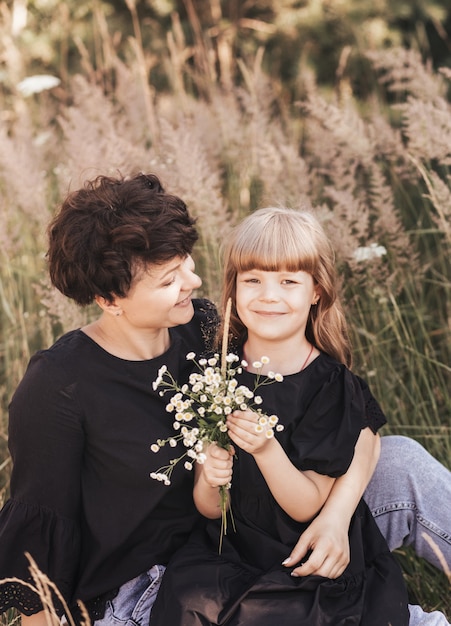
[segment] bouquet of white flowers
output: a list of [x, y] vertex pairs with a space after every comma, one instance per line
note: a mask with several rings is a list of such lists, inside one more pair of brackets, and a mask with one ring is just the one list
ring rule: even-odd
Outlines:
[[[171, 460], [169, 464], [160, 468], [150, 474], [151, 478], [161, 481], [166, 485], [170, 485], [171, 475], [176, 465], [183, 460], [185, 469], [192, 470], [194, 461], [201, 464], [205, 461], [205, 448], [212, 442], [225, 449], [229, 449], [231, 444], [226, 423], [227, 415], [238, 409], [243, 410], [251, 409], [258, 414], [257, 432], [265, 432], [267, 438], [274, 436], [274, 429], [283, 430], [276, 415], [267, 416], [260, 407], [263, 398], [256, 394], [259, 387], [284, 379], [280, 374], [270, 372], [264, 377], [258, 371], [270, 362], [264, 355], [259, 362], [254, 362], [253, 366], [258, 372], [252, 390], [238, 383], [236, 377], [248, 364], [233, 353], [227, 353], [227, 344], [229, 307], [227, 308], [221, 359], [219, 354], [197, 360], [194, 352], [189, 353], [186, 358], [193, 361], [196, 370], [191, 374], [187, 384], [179, 385], [164, 364], [160, 369], [157, 378], [153, 383], [153, 390], [159, 389], [162, 396], [170, 390], [175, 391], [165, 409], [174, 416], [173, 428], [175, 432], [173, 436], [167, 439], [159, 439], [151, 445], [151, 451], [157, 452], [167, 444], [174, 448], [180, 440], [187, 449], [182, 455]], [[227, 532], [227, 490], [231, 488], [230, 484], [220, 487], [222, 524], [221, 537]]]

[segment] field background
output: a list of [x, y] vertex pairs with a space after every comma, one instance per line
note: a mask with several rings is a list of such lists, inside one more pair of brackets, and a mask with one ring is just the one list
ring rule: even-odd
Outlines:
[[[80, 326], [94, 314], [91, 309], [77, 309], [49, 288], [45, 271], [46, 225], [65, 193], [98, 174], [157, 172], [168, 189], [182, 197], [197, 218], [201, 236], [194, 256], [203, 279], [202, 293], [217, 301], [219, 280], [219, 244], [226, 229], [257, 207], [275, 205], [314, 207], [335, 245], [346, 311], [352, 326], [356, 372], [366, 378], [390, 420], [383, 433], [405, 434], [418, 440], [445, 465], [451, 467], [451, 269], [451, 10], [448, 0], [210, 0], [100, 1], [17, 0], [0, 2], [0, 501], [8, 496], [11, 464], [7, 449], [7, 405], [32, 353], [71, 328]], [[451, 614], [450, 581], [405, 549], [399, 552], [413, 601]], [[13, 614], [0, 617], [0, 625], [19, 622]]]

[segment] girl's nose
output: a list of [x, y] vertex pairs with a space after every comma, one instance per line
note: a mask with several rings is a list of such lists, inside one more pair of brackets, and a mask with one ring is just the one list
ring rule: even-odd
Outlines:
[[260, 295], [260, 299], [264, 301], [271, 302], [276, 301], [279, 299], [276, 286], [270, 285], [262, 285], [262, 287]]

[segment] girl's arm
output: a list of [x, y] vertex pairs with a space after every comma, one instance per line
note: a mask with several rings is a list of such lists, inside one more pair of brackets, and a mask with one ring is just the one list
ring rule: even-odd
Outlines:
[[[320, 510], [327, 498], [334, 483], [334, 478], [311, 471], [301, 471], [293, 465], [280, 444], [274, 437], [267, 439], [265, 434], [256, 432], [257, 415], [251, 411], [236, 411], [228, 417], [227, 424], [230, 436], [234, 443], [253, 456], [274, 498], [285, 512], [296, 521], [303, 522], [311, 520]], [[302, 499], [296, 496], [302, 492]]]
[[336, 479], [329, 496], [321, 511], [304, 532], [290, 555], [283, 563], [288, 567], [292, 567], [303, 559], [309, 550], [311, 553], [307, 561], [293, 570], [292, 575], [297, 576], [304, 576], [315, 574], [330, 578], [335, 578], [342, 574], [349, 562], [349, 546], [348, 531], [351, 518], [369, 482], [376, 466], [380, 452], [380, 437], [372, 432], [370, 428], [365, 428], [361, 433], [357, 442], [353, 460], [346, 474]]
[[218, 487], [225, 485], [231, 482], [232, 476], [233, 456], [234, 452], [232, 446], [229, 451], [214, 444], [210, 444], [205, 451], [206, 458], [203, 464], [196, 463], [193, 496], [196, 507], [201, 514], [208, 518], [213, 519], [221, 517], [221, 502], [220, 493]]

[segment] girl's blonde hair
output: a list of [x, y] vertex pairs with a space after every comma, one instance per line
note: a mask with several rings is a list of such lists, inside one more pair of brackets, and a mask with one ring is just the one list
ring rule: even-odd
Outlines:
[[[349, 367], [351, 366], [351, 350], [346, 321], [337, 295], [335, 261], [335, 256], [331, 245], [321, 225], [312, 213], [284, 208], [263, 208], [252, 213], [233, 229], [225, 243], [223, 250], [224, 268], [222, 302], [222, 313], [230, 297], [232, 304], [230, 323], [230, 343], [239, 345], [246, 340], [247, 332], [236, 311], [236, 281], [238, 273], [255, 269], [266, 271], [304, 271], [312, 275], [314, 281], [320, 288], [320, 298], [317, 304], [311, 307], [306, 329], [306, 338], [318, 349], [329, 354]], [[222, 329], [218, 330], [218, 343], [222, 335]]]

